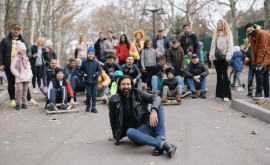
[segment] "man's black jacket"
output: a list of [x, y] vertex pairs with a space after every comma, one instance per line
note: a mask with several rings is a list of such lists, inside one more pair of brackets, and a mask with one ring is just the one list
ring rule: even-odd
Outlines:
[[200, 75], [202, 78], [207, 76], [209, 74], [208, 70], [205, 66], [200, 60], [197, 64], [193, 64], [192, 62], [189, 63], [185, 69], [185, 71], [184, 72], [186, 77], [189, 78], [193, 78], [195, 76]]
[[103, 70], [107, 73], [105, 74], [109, 74], [108, 70], [111, 68], [113, 68], [114, 72], [117, 71], [122, 71], [122, 69], [119, 65], [114, 63], [111, 65], [110, 65], [106, 62], [105, 64], [104, 62]]
[[[152, 104], [152, 108], [150, 109], [156, 109], [158, 113], [158, 110], [161, 104], [161, 99], [160, 97], [156, 95], [150, 94], [144, 91], [139, 91], [135, 88], [132, 92], [132, 98], [133, 110], [135, 118], [137, 119], [140, 124], [147, 123], [149, 123], [149, 119], [150, 113], [148, 109], [147, 110], [148, 104]], [[124, 111], [122, 103], [120, 94], [118, 92], [117, 94], [112, 96], [109, 101], [109, 114], [111, 127], [113, 135], [116, 141], [116, 144], [118, 144], [119, 140], [126, 136], [126, 130], [123, 129], [123, 111]]]
[[55, 71], [59, 68], [57, 68], [54, 70], [53, 70], [49, 67], [45, 67], [43, 70], [43, 79], [42, 77], [43, 81], [43, 86], [46, 87], [49, 85], [50, 81], [53, 81], [55, 77]]
[[[9, 68], [11, 64], [11, 60], [12, 44], [12, 39], [13, 39], [11, 35], [11, 33], [9, 33], [9, 35], [3, 39], [2, 40], [0, 44], [0, 66], [3, 65], [7, 68], [7, 67]], [[27, 50], [27, 54], [30, 59], [30, 52], [26, 42], [22, 36], [23, 35], [19, 35], [18, 39], [16, 39], [21, 41], [21, 42], [25, 43]]]
[[131, 68], [129, 69], [127, 66], [127, 64], [123, 64], [122, 66], [123, 72], [123, 74], [127, 74], [128, 75], [133, 79], [141, 79], [142, 74], [141, 73], [137, 66], [138, 65], [133, 64]]
[[198, 39], [195, 33], [191, 32], [187, 35], [183, 35], [180, 40], [180, 45], [183, 49], [185, 54], [187, 54], [187, 49], [190, 47], [194, 48], [193, 49], [193, 54], [198, 54], [196, 55], [200, 56], [200, 48]]

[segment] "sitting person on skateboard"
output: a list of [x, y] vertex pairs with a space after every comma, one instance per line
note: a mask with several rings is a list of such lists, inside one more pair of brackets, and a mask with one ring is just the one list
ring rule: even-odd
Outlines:
[[166, 76], [167, 74], [168, 79], [164, 79], [162, 82], [161, 89], [162, 99], [162, 103], [167, 103], [167, 98], [170, 97], [176, 97], [177, 102], [179, 103], [181, 102], [182, 86], [178, 84], [178, 80], [174, 77], [175, 71], [173, 67], [172, 66], [168, 66], [165, 70]]
[[199, 55], [193, 54], [192, 57], [191, 61], [186, 67], [184, 72], [187, 78], [187, 82], [192, 92], [192, 98], [196, 98], [200, 96], [199, 95], [196, 91], [201, 89], [200, 97], [202, 98], [206, 98], [206, 77], [209, 73], [207, 68], [205, 66], [200, 60], [198, 56]]
[[71, 105], [75, 104], [73, 94], [69, 81], [64, 78], [64, 71], [60, 68], [55, 71], [56, 73], [56, 78], [52, 81], [49, 83], [48, 94], [49, 103], [50, 103], [49, 107], [50, 111], [54, 111], [57, 110], [56, 105], [56, 103], [61, 103], [61, 109], [64, 110], [67, 108], [67, 101], [69, 96], [71, 98], [70, 103]]
[[102, 98], [101, 102], [103, 103], [107, 103], [108, 99], [107, 100], [108, 94], [108, 86], [110, 85], [111, 81], [110, 77], [109, 77], [103, 69], [104, 64], [101, 62], [99, 62], [100, 66], [102, 71], [100, 76], [98, 78], [98, 86], [97, 97], [102, 97]]

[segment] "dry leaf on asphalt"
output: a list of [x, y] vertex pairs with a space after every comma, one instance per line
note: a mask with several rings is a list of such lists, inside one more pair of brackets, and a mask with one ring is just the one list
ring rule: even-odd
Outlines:
[[198, 149], [200, 149], [199, 145], [197, 148]]
[[3, 144], [7, 145], [11, 142], [3, 142]]
[[61, 118], [57, 117], [54, 117], [50, 118], [50, 120], [59, 120]]
[[259, 105], [262, 103], [260, 101], [255, 101], [257, 102], [254, 104]]
[[223, 110], [221, 107], [219, 108], [218, 109], [219, 112], [223, 112]]
[[91, 142], [86, 142], [86, 144], [91, 144]]
[[155, 163], [156, 162], [152, 162], [147, 165], [154, 165]]
[[254, 135], [258, 133], [253, 130], [252, 131], [250, 134], [254, 134]]
[[246, 118], [246, 116], [244, 115], [242, 115], [241, 118]]

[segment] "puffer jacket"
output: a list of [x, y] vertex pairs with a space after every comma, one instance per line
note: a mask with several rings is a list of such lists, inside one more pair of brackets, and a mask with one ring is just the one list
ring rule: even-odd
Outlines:
[[125, 62], [128, 55], [129, 55], [129, 50], [131, 45], [129, 42], [129, 49], [125, 43], [120, 43], [117, 45], [117, 49], [116, 53], [119, 59], [119, 61]]
[[133, 56], [134, 58], [134, 60], [138, 60], [140, 59], [140, 55], [141, 51], [144, 47], [144, 42], [142, 39], [139, 41], [140, 47], [138, 45], [136, 41], [134, 41], [131, 45], [129, 52], [129, 54]]
[[199, 75], [203, 78], [207, 76], [209, 74], [208, 70], [205, 66], [200, 60], [197, 64], [193, 64], [192, 62], [189, 63], [185, 69], [184, 74], [185, 72], [186, 77], [190, 78], [194, 78], [192, 77]]
[[133, 79], [138, 79], [136, 80], [141, 79], [142, 74], [141, 73], [137, 66], [138, 65], [133, 64], [130, 70], [127, 66], [127, 64], [123, 64], [122, 66], [123, 70], [123, 74], [127, 74], [128, 75]]
[[[148, 109], [147, 110], [148, 104], [152, 104], [152, 108], [156, 109], [158, 112], [158, 110], [161, 105], [161, 99], [158, 95], [150, 94], [144, 91], [138, 91], [137, 89], [133, 89], [132, 92], [132, 98], [133, 110], [135, 117], [138, 121], [141, 124], [145, 123], [149, 123], [149, 119], [150, 113]], [[114, 144], [118, 144], [121, 139], [126, 136], [126, 130], [124, 130], [123, 125], [123, 108], [121, 100], [121, 95], [120, 97], [119, 91], [117, 91], [118, 93], [112, 96], [109, 101], [109, 111], [110, 123], [113, 135], [114, 139], [115, 137], [116, 143]]]
[[141, 52], [141, 66], [144, 67], [152, 67], [156, 65], [156, 52], [154, 48], [144, 48]]
[[102, 70], [102, 72], [100, 76], [98, 78], [98, 85], [102, 84], [104, 86], [108, 86], [111, 82], [111, 81], [110, 77], [106, 74], [104, 70]]
[[183, 49], [181, 47], [177, 47], [176, 49], [172, 47], [168, 50], [167, 58], [167, 62], [174, 67], [175, 71], [175, 75], [182, 75], [182, 72], [181, 74], [180, 69], [184, 69], [185, 63], [185, 55]]
[[87, 60], [85, 60], [82, 64], [80, 68], [80, 70], [84, 72], [84, 74], [87, 74], [86, 78], [85, 76], [84, 78], [85, 84], [98, 84], [98, 75], [99, 77], [101, 73], [101, 69], [98, 61], [94, 60], [90, 60], [88, 57]]
[[163, 96], [162, 97], [163, 92], [163, 88], [164, 86], [168, 86], [169, 88], [169, 90], [173, 90], [179, 85], [178, 80], [174, 77], [171, 79], [164, 79], [162, 82], [160, 93], [162, 98]]
[[19, 59], [19, 57], [15, 56], [11, 64], [10, 69], [13, 74], [15, 77], [15, 81], [16, 83], [25, 82], [30, 82], [33, 76], [31, 69], [31, 66], [29, 61], [28, 60], [26, 69], [24, 68], [18, 69], [20, 68], [16, 68], [16, 64]]
[[198, 56], [200, 55], [200, 51], [199, 42], [197, 37], [195, 33], [191, 32], [187, 35], [183, 35], [180, 39], [180, 44], [183, 49], [185, 54], [187, 54], [187, 49], [190, 47], [194, 48], [193, 49], [193, 53], [198, 55]]
[[233, 57], [232, 57], [230, 62], [230, 66], [233, 67], [233, 71], [240, 72], [242, 72], [243, 66], [243, 60], [242, 62], [243, 55], [242, 51], [238, 51], [233, 53]]

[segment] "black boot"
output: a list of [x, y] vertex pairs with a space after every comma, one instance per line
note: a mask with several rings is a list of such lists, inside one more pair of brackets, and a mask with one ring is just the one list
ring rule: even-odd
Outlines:
[[94, 107], [92, 107], [91, 112], [94, 113], [98, 113], [97, 109]]
[[87, 112], [91, 111], [90, 110], [90, 106], [87, 106], [85, 110]]
[[197, 98], [198, 97], [198, 93], [196, 91], [192, 91], [192, 98]]
[[163, 154], [164, 150], [162, 150], [157, 147], [156, 147], [153, 152], [152, 155], [154, 156], [158, 156]]
[[178, 147], [172, 144], [166, 143], [166, 141], [163, 147], [163, 148], [167, 153], [170, 158], [172, 158], [176, 151], [177, 148]]
[[20, 110], [20, 105], [18, 104], [17, 103], [15, 109], [18, 110]]
[[200, 96], [202, 98], [206, 98], [206, 91], [201, 91]]
[[21, 108], [23, 109], [27, 109], [27, 108], [26, 104], [22, 104]]

